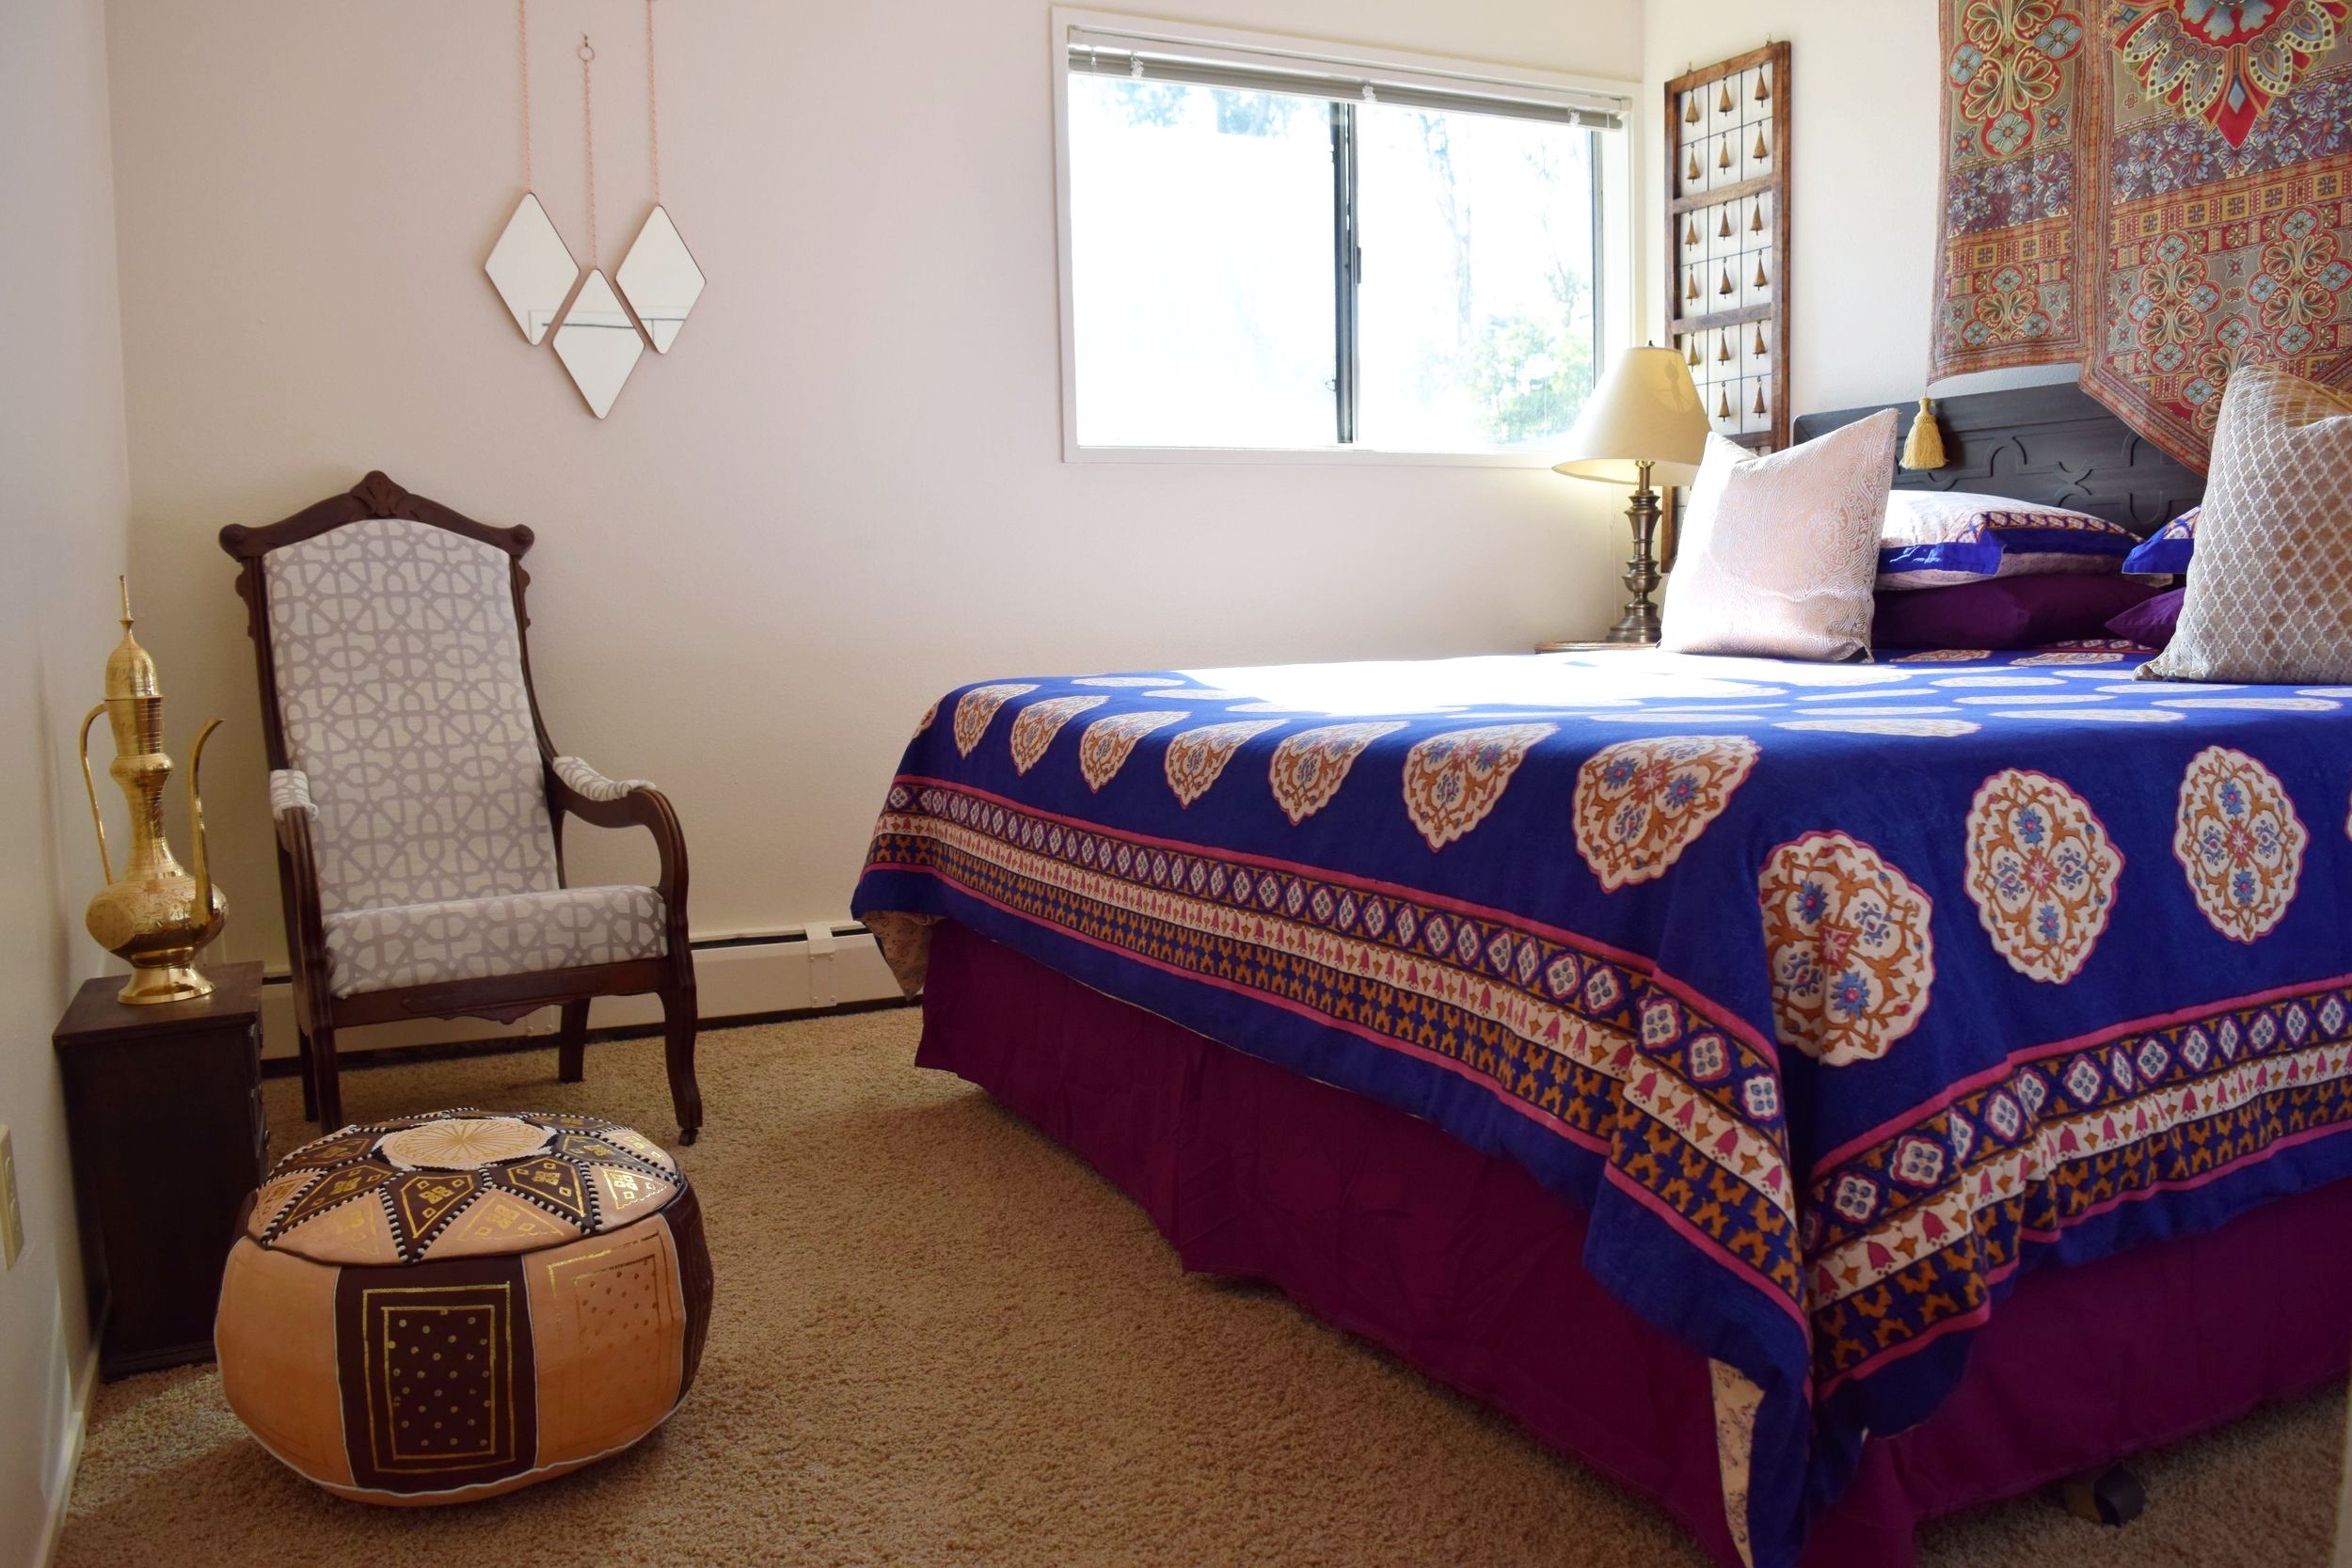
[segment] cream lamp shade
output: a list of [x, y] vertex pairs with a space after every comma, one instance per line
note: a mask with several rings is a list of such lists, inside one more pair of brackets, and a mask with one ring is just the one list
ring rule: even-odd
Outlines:
[[1711, 427], [1682, 355], [1669, 348], [1641, 347], [1624, 350], [1605, 372], [1567, 437], [1555, 471], [1573, 477], [1630, 485], [1641, 483], [1638, 462], [1651, 463], [1650, 483], [1660, 486], [1686, 484], [1695, 478]]

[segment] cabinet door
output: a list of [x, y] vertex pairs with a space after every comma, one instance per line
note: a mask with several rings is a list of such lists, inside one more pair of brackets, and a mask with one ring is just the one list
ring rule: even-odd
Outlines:
[[95, 1205], [108, 1295], [102, 1358], [107, 1376], [210, 1357], [212, 1321], [222, 1271], [244, 1198], [258, 1183], [265, 1136], [258, 1113], [258, 1067], [250, 1024], [131, 1042], [86, 1053], [72, 1069], [80, 1078], [74, 1137], [88, 1140], [84, 1201]]

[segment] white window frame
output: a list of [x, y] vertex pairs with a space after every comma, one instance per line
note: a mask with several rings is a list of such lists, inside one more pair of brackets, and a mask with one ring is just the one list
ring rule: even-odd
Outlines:
[[1596, 243], [1602, 309], [1597, 326], [1597, 371], [1632, 341], [1636, 305], [1636, 227], [1633, 198], [1637, 105], [1644, 101], [1640, 82], [1515, 67], [1058, 6], [1052, 9], [1049, 48], [1053, 97], [1057, 246], [1062, 458], [1065, 463], [1345, 464], [1548, 468], [1552, 459], [1541, 449], [1462, 451], [1406, 451], [1338, 445], [1283, 448], [1085, 445], [1078, 440], [1070, 139], [1069, 43], [1073, 29], [1133, 34], [1189, 48], [1291, 55], [1328, 66], [1356, 66], [1374, 71], [1516, 85], [1541, 91], [1595, 94], [1626, 99], [1625, 129], [1600, 136], [1601, 232]]

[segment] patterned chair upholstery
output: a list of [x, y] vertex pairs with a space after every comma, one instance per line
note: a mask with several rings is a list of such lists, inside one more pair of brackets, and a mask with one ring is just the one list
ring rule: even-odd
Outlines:
[[664, 953], [660, 895], [649, 887], [562, 887], [504, 551], [418, 521], [374, 517], [273, 551], [264, 558], [278, 695], [293, 788], [309, 803], [331, 990], [337, 997], [485, 976], [658, 958]]
[[662, 900], [657, 890], [633, 885], [548, 889], [516, 895], [349, 910], [324, 917], [330, 983], [337, 996], [428, 985], [447, 980], [604, 964], [663, 957]]
[[[341, 1119], [332, 1043], [338, 1027], [419, 1016], [515, 1017], [552, 1003], [564, 1008], [560, 1048], [565, 1079], [580, 1077], [588, 1000], [596, 995], [654, 990], [664, 1001], [681, 1132], [690, 1141], [701, 1118], [692, 1077], [693, 992], [684, 920], [685, 850], [667, 801], [644, 780], [608, 780], [580, 758], [555, 755], [535, 707], [524, 639], [522, 556], [531, 532], [476, 524], [372, 474], [357, 488], [265, 530], [225, 529], [223, 546], [241, 561], [259, 656], [305, 1061], [306, 1104], [330, 1126]], [[643, 825], [654, 831], [664, 863], [660, 886], [566, 886], [560, 827], [566, 813], [602, 826]]]

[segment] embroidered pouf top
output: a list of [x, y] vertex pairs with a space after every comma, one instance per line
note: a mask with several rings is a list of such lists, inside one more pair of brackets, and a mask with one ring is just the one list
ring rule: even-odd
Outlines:
[[390, 1264], [531, 1251], [618, 1228], [666, 1206], [681, 1190], [684, 1181], [672, 1156], [635, 1130], [586, 1116], [540, 1114], [499, 1115], [460, 1108], [344, 1129], [295, 1150], [278, 1164], [258, 1196], [245, 1233], [265, 1247], [332, 1264]]
[[379, 1503], [427, 1504], [487, 1497], [575, 1468], [633, 1444], [671, 1413], [693, 1382], [708, 1321], [713, 1286], [696, 1196], [673, 1156], [634, 1130], [587, 1116], [451, 1109], [339, 1130], [281, 1160], [255, 1197], [224, 1275], [215, 1335], [225, 1395], [253, 1435], [297, 1473], [346, 1497]]

